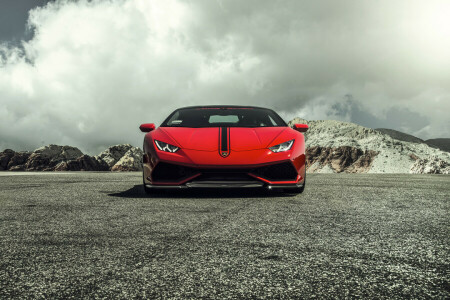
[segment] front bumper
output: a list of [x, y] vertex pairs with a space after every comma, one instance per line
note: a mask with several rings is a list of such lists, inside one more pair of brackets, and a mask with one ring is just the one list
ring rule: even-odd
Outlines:
[[[177, 164], [170, 162], [160, 162], [152, 168], [148, 165], [144, 164], [144, 174], [147, 174], [144, 181], [147, 188], [173, 188], [177, 189], [184, 188], [258, 188], [265, 187], [269, 189], [280, 188], [297, 188], [302, 187], [304, 178], [299, 175], [299, 171], [291, 161], [287, 160], [261, 165], [244, 166], [236, 169], [236, 166], [204, 167], [189, 166]], [[149, 172], [145, 172], [147, 166]]]

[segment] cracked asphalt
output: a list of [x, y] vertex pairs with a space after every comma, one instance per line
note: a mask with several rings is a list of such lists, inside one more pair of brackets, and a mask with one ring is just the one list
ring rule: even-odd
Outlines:
[[0, 172], [0, 299], [53, 298], [77, 299], [114, 298], [214, 298], [218, 299], [271, 298], [426, 298], [449, 299], [450, 230], [449, 225], [450, 176], [424, 175], [309, 174], [305, 193], [298, 195], [252, 190], [186, 190], [167, 193], [163, 192], [148, 196], [143, 193], [140, 173], [16, 173]]

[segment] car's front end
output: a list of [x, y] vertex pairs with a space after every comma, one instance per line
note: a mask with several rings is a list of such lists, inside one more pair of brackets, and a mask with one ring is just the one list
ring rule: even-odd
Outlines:
[[[289, 127], [282, 121], [273, 121], [278, 115], [270, 115], [271, 126], [248, 126], [249, 120], [255, 112], [243, 111], [241, 107], [194, 107], [189, 109], [196, 119], [206, 118], [212, 124], [206, 124], [198, 122], [191, 124], [183, 119], [183, 111], [174, 116], [175, 112], [156, 130], [152, 130], [146, 134], [144, 141], [143, 179], [146, 190], [162, 188], [252, 188], [265, 187], [270, 189], [281, 188], [302, 189], [305, 182], [305, 149], [304, 136], [300, 132]], [[231, 123], [231, 116], [238, 115], [236, 123]], [[219, 120], [219, 125], [210, 120], [215, 118]], [[184, 122], [187, 126], [169, 126], [173, 124], [179, 125]], [[255, 110], [260, 108], [245, 108]], [[266, 124], [262, 121], [258, 124]]]

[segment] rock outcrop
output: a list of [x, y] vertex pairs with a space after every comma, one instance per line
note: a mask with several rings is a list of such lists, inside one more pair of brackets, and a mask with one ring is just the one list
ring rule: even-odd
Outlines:
[[88, 155], [82, 155], [76, 159], [62, 162], [55, 166], [54, 170], [57, 171], [108, 171], [110, 170], [107, 164], [103, 160], [99, 160], [95, 158]]
[[[362, 150], [354, 147], [344, 146], [334, 148], [315, 146], [307, 149], [306, 152], [307, 170], [310, 172], [320, 171], [338, 173], [342, 172], [357, 173], [365, 173], [369, 171], [372, 163], [378, 152], [370, 150]], [[325, 171], [321, 169], [326, 168]]]
[[[419, 166], [431, 157], [435, 157], [443, 162], [450, 163], [450, 153], [431, 147], [424, 143], [402, 141], [382, 132], [351, 123], [332, 120], [309, 121], [297, 118], [288, 123], [307, 123], [310, 128], [305, 134], [307, 152], [308, 172], [357, 172], [380, 173], [409, 173], [414, 163]], [[428, 172], [425, 168], [415, 167], [416, 172]], [[433, 165], [438, 168], [443, 164]], [[421, 163], [417, 162], [422, 159]], [[436, 170], [436, 172], [444, 172]]]
[[13, 158], [12, 156], [8, 164], [7, 170], [16, 171], [21, 171], [26, 170], [26, 164], [28, 159], [31, 155], [33, 153], [29, 152], [15, 152]]
[[433, 156], [433, 157], [423, 159], [419, 159], [415, 161], [415, 163], [411, 166], [410, 173], [415, 174], [450, 174], [450, 163], [441, 159], [437, 157]]
[[107, 164], [109, 168], [112, 168], [129, 150], [133, 148], [134, 147], [129, 144], [122, 144], [118, 145], [115, 145], [110, 147], [96, 156], [94, 157], [99, 160], [103, 160]]
[[69, 161], [74, 160], [83, 155], [83, 154], [78, 148], [69, 146], [49, 145], [37, 149], [33, 152], [27, 160], [26, 165], [26, 170], [31, 171], [53, 171], [58, 164]]
[[8, 169], [8, 165], [11, 159], [14, 155], [15, 153], [14, 151], [10, 149], [7, 149], [0, 153], [0, 170], [6, 170]]
[[142, 150], [129, 144], [112, 146], [96, 156], [91, 156], [83, 154], [78, 148], [69, 146], [50, 145], [39, 148], [32, 152], [17, 152], [7, 149], [0, 153], [0, 170], [19, 171], [110, 171], [113, 167], [115, 171], [137, 171], [142, 170]]
[[113, 171], [131, 171], [142, 170], [142, 162], [143, 152], [140, 148], [136, 147], [133, 147], [125, 153], [122, 157], [111, 169]]

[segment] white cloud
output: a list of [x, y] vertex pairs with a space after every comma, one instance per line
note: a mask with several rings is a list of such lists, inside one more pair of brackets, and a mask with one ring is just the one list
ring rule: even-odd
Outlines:
[[[180, 106], [200, 104], [249, 104], [273, 107], [288, 117], [298, 113], [306, 119], [338, 118], [350, 121], [357, 119], [350, 108], [335, 110], [336, 103], [342, 103], [348, 94], [353, 96], [352, 104], [387, 127], [400, 126], [423, 137], [449, 136], [449, 119], [445, 112], [450, 111], [450, 51], [436, 50], [438, 46], [448, 47], [448, 42], [440, 41], [438, 33], [420, 43], [423, 28], [442, 26], [446, 19], [431, 22], [434, 11], [448, 11], [450, 6], [441, 1], [427, 2], [435, 10], [427, 8], [421, 15], [422, 2], [398, 1], [357, 2], [351, 1], [320, 3], [305, 1], [258, 1], [185, 1], [110, 0], [106, 1], [59, 1], [30, 12], [29, 24], [35, 31], [34, 37], [20, 48], [4, 45], [0, 49], [0, 148], [32, 149], [43, 144], [54, 143], [75, 145], [88, 152], [95, 153], [112, 144], [127, 142], [140, 146], [142, 136], [137, 130], [139, 123], [150, 122], [159, 123], [174, 109]], [[424, 123], [419, 129], [413, 122], [401, 124], [394, 118], [386, 118], [393, 109], [399, 109], [414, 116], [419, 115]]]

